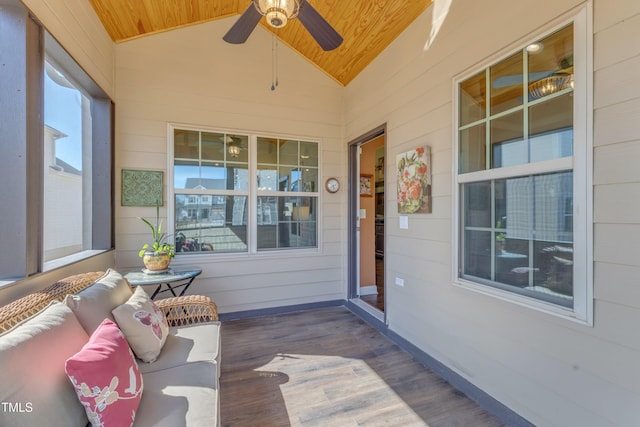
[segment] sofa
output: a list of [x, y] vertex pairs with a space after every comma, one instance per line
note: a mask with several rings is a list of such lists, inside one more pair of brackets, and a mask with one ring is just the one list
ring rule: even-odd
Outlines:
[[69, 277], [0, 308], [0, 426], [125, 426], [220, 426], [219, 376], [220, 372], [220, 324], [215, 303], [208, 297], [191, 295], [151, 301], [140, 287], [132, 288], [119, 272], [112, 269], [105, 272], [92, 272]]

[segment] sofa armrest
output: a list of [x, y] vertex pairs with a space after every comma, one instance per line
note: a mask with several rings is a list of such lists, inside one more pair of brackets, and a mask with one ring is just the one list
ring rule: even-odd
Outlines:
[[173, 297], [154, 301], [158, 307], [165, 315], [170, 327], [186, 325], [201, 322], [214, 321], [218, 321], [218, 313], [216, 304], [211, 298], [199, 295], [189, 295], [185, 296]]

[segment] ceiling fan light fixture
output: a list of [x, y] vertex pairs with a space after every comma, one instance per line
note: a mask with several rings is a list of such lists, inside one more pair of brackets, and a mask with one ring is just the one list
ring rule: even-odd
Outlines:
[[268, 10], [265, 16], [268, 24], [275, 28], [280, 28], [285, 26], [288, 20], [286, 15], [281, 9], [275, 8], [271, 8], [273, 9]]
[[557, 73], [555, 74], [537, 81], [533, 82], [529, 85], [529, 94], [532, 100], [535, 100], [554, 93], [567, 89], [573, 89], [574, 83], [573, 74], [563, 73]]
[[239, 156], [240, 152], [240, 147], [236, 145], [229, 145], [228, 147], [228, 151], [229, 155], [233, 158], [237, 158]]
[[324, 51], [330, 51], [339, 47], [343, 41], [342, 36], [305, 0], [253, 0], [240, 17], [223, 37], [224, 41], [234, 44], [244, 44], [261, 20], [262, 16], [266, 16], [267, 24], [275, 28], [280, 28], [286, 25], [288, 21], [297, 18], [301, 24]]
[[265, 16], [267, 23], [274, 28], [281, 28], [285, 26], [289, 20], [294, 19], [298, 14], [300, 5], [299, 0], [254, 0], [254, 4], [260, 14]]

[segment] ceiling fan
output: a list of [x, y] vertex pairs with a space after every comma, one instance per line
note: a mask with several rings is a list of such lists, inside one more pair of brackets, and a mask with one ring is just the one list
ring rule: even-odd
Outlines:
[[223, 38], [226, 42], [234, 44], [241, 44], [245, 42], [259, 22], [262, 16], [266, 17], [267, 24], [275, 28], [284, 27], [288, 21], [297, 17], [310, 34], [324, 51], [329, 51], [335, 49], [342, 43], [343, 39], [331, 25], [305, 0], [252, 0], [252, 2]]
[[224, 134], [219, 137], [219, 140], [225, 144], [228, 154], [230, 158], [236, 158], [240, 155], [241, 151], [247, 151], [246, 145], [242, 143], [242, 139], [241, 137]]
[[[527, 77], [529, 84], [528, 88], [530, 99], [537, 99], [570, 87], [573, 88], [573, 55], [569, 55], [559, 60], [556, 69], [534, 72], [529, 72]], [[514, 74], [510, 75], [499, 76], [492, 81], [492, 88], [498, 89], [516, 85], [523, 84], [523, 74]]]

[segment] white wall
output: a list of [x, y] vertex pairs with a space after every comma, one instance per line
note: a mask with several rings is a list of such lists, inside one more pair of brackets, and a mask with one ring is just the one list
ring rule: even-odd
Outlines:
[[[640, 217], [635, 214], [640, 196], [640, 170], [637, 166], [640, 150], [637, 122], [640, 117], [640, 86], [635, 83], [640, 71], [640, 2], [620, 0], [596, 0], [594, 6], [594, 116], [595, 320], [592, 328], [451, 285], [452, 218], [453, 77], [581, 3], [577, 0], [540, 1], [477, 0], [469, 1], [454, 0], [447, 20], [429, 52], [422, 51], [432, 23], [429, 9], [347, 88], [345, 117], [347, 141], [386, 121], [389, 158], [420, 144], [431, 145], [433, 170], [433, 214], [409, 217], [409, 230], [399, 230], [394, 190], [387, 193], [387, 283], [393, 283], [396, 276], [404, 278], [405, 287], [388, 286], [386, 310], [390, 328], [535, 424], [542, 426], [575, 426], [640, 425], [640, 335], [636, 332], [640, 319], [640, 257]], [[388, 169], [390, 188], [395, 188], [394, 174]]]
[[[231, 45], [222, 41], [222, 37], [238, 17], [234, 17], [171, 31], [118, 44], [116, 48], [117, 103], [116, 124], [116, 200], [120, 200], [120, 172], [121, 168], [157, 170], [167, 171], [167, 128], [169, 123], [179, 123], [216, 129], [287, 135], [320, 142], [322, 165], [320, 171], [320, 183], [331, 175], [343, 179], [345, 150], [342, 144], [342, 96], [344, 89], [284, 45], [279, 46], [279, 87], [271, 92], [271, 35], [259, 26], [244, 45]], [[196, 264], [204, 269], [191, 292], [212, 296], [223, 313], [345, 298], [344, 247], [345, 191], [330, 195], [322, 190], [320, 195], [321, 211], [320, 237], [322, 245], [317, 253], [302, 255], [291, 253], [228, 256], [186, 255], [175, 257], [173, 264]], [[117, 266], [121, 269], [142, 267], [137, 252], [149, 237], [148, 229], [137, 217], [153, 217], [155, 208], [116, 207]], [[170, 183], [165, 181], [165, 197], [169, 197]], [[161, 216], [166, 218], [166, 208], [162, 208]]]
[[114, 44], [97, 16], [89, 1], [85, 0], [22, 0], [23, 4], [32, 11], [37, 18], [69, 53], [110, 97], [114, 98], [115, 88], [115, 67]]

